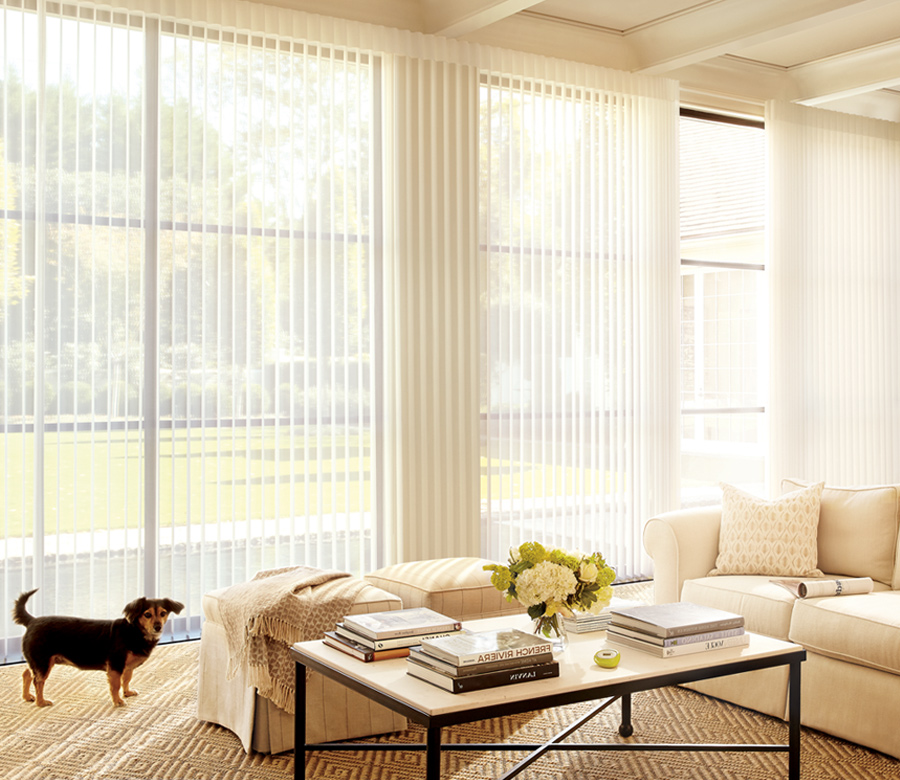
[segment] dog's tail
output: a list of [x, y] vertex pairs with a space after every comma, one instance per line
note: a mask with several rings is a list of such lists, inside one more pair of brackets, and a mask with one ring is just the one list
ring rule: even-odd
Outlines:
[[28, 600], [38, 589], [36, 589], [23, 593], [15, 600], [12, 615], [14, 622], [20, 625], [27, 627], [34, 619], [32, 615], [28, 613], [25, 608], [25, 604]]

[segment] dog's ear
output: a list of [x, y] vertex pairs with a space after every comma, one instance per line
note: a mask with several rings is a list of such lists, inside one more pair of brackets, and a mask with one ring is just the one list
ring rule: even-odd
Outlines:
[[181, 603], [168, 598], [166, 598], [161, 600], [161, 606], [169, 612], [173, 612], [178, 614], [184, 609], [184, 605]]
[[141, 597], [129, 603], [123, 610], [126, 620], [130, 623], [134, 623], [149, 606], [148, 600], [144, 597]]

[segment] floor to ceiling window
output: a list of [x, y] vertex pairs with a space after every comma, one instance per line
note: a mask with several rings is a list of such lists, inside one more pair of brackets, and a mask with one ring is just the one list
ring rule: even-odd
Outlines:
[[762, 495], [765, 489], [765, 405], [768, 355], [766, 319], [766, 181], [765, 132], [759, 122], [684, 111], [680, 123], [681, 185], [681, 271], [682, 503], [687, 505], [718, 502], [720, 480], [735, 484]]
[[[196, 636], [204, 591], [297, 562], [360, 573], [390, 562], [452, 554], [506, 557], [508, 545], [526, 539], [603, 552], [624, 579], [650, 571], [639, 540], [643, 520], [677, 503], [678, 421], [677, 85], [673, 82], [437, 39], [280, 9], [248, 20], [241, 1], [192, 7], [203, 19], [173, 22], [150, 0], [137, 11], [112, 11], [83, 0], [0, 0], [0, 380], [0, 601], [37, 585], [36, 611], [112, 617], [136, 595], [169, 595], [187, 604], [173, 628]], [[6, 658], [15, 658], [20, 630], [3, 618]]]
[[[482, 301], [482, 514], [488, 556], [504, 561], [510, 547], [532, 539], [548, 545], [603, 552], [621, 579], [644, 576], [649, 572], [640, 543], [641, 524], [655, 512], [669, 509], [677, 463], [675, 386], [677, 251], [672, 204], [676, 202], [675, 177], [669, 170], [677, 120], [669, 106], [621, 99], [603, 90], [577, 89], [553, 83], [485, 77], [481, 89], [481, 236], [485, 286]], [[650, 185], [648, 169], [658, 179]]]
[[[203, 591], [244, 579], [259, 568], [306, 562], [360, 572], [373, 566], [372, 330], [374, 318], [371, 219], [375, 160], [372, 58], [354, 52], [229, 33], [74, 5], [9, 3], [0, 8], [0, 185], [3, 195], [0, 295], [0, 522], [0, 599], [7, 604], [22, 590], [38, 585], [37, 610], [114, 617], [138, 593], [173, 595], [189, 607], [179, 627], [197, 629]], [[1, 636], [19, 635], [6, 623]]]

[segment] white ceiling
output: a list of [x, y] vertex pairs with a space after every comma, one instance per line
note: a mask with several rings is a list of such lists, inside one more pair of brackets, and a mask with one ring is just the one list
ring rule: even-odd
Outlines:
[[681, 82], [684, 103], [760, 115], [765, 99], [778, 98], [900, 121], [900, 0], [540, 0], [266, 0], [273, 3], [315, 12], [566, 58], [624, 70], [668, 76]]

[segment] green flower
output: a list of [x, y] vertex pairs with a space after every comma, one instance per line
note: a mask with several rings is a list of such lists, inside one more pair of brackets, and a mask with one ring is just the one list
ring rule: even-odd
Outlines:
[[564, 566], [573, 571], [577, 571], [579, 568], [579, 557], [560, 549], [553, 549], [548, 554], [548, 560], [554, 563]]
[[491, 573], [491, 584], [504, 593], [508, 601], [519, 600], [532, 618], [544, 617], [553, 618], [559, 613], [569, 615], [573, 609], [597, 614], [609, 603], [616, 574], [598, 551], [587, 555], [554, 548], [548, 549], [536, 542], [524, 542], [517, 548], [510, 548], [509, 565], [489, 564], [482, 567]]
[[548, 555], [544, 546], [536, 542], [526, 542], [519, 546], [519, 560], [515, 563], [523, 564], [527, 564], [526, 568], [529, 568], [547, 559]]

